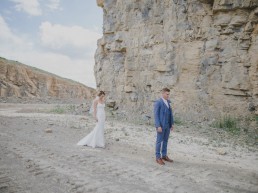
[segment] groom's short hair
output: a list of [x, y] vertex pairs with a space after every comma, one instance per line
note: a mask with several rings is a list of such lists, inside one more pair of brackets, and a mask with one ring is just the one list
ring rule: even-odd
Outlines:
[[163, 88], [162, 90], [163, 94], [165, 92], [170, 92], [170, 89], [166, 88]]

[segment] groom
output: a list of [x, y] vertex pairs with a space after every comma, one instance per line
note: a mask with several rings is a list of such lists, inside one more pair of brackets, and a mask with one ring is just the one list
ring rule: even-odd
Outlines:
[[[161, 98], [155, 101], [154, 110], [155, 126], [157, 131], [156, 148], [156, 160], [158, 164], [162, 165], [166, 164], [162, 161], [173, 162], [167, 155], [167, 145], [169, 137], [170, 132], [171, 130], [172, 132], [174, 123], [173, 114], [170, 104], [170, 100], [168, 100], [170, 92], [171, 91], [167, 88], [162, 88]], [[161, 155], [162, 152], [162, 157]]]

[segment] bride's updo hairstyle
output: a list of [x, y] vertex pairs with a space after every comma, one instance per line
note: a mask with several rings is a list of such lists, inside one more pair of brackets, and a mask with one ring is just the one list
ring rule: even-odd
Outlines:
[[100, 98], [101, 95], [105, 95], [105, 92], [104, 91], [100, 91], [98, 95]]

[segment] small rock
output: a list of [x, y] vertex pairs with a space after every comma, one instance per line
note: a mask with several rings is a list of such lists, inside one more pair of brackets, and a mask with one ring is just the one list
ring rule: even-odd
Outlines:
[[48, 133], [52, 133], [54, 131], [50, 128], [48, 128], [44, 130], [46, 131], [44, 132]]
[[202, 143], [204, 144], [202, 145], [204, 145], [208, 146], [209, 144], [209, 142], [207, 141]]
[[117, 141], [119, 141], [119, 138], [114, 139]]
[[80, 127], [76, 126], [71, 126], [72, 129], [80, 129]]
[[248, 106], [248, 110], [251, 111], [251, 112], [256, 110], [254, 103], [249, 103]]
[[221, 148], [217, 149], [217, 153], [220, 155], [226, 155], [226, 153], [227, 153], [224, 149]]
[[112, 100], [108, 100], [106, 103], [107, 107], [114, 108], [116, 104], [116, 101]]

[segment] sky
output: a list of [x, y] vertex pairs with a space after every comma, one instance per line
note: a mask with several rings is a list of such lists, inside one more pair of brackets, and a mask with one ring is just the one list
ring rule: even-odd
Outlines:
[[97, 47], [97, 40], [102, 37], [102, 27], [103, 19], [102, 8], [98, 7], [95, 0], [0, 0], [0, 57], [21, 62], [27, 65], [33, 66], [58, 75], [67, 78], [80, 82], [91, 87], [96, 88], [94, 73], [94, 54]]

